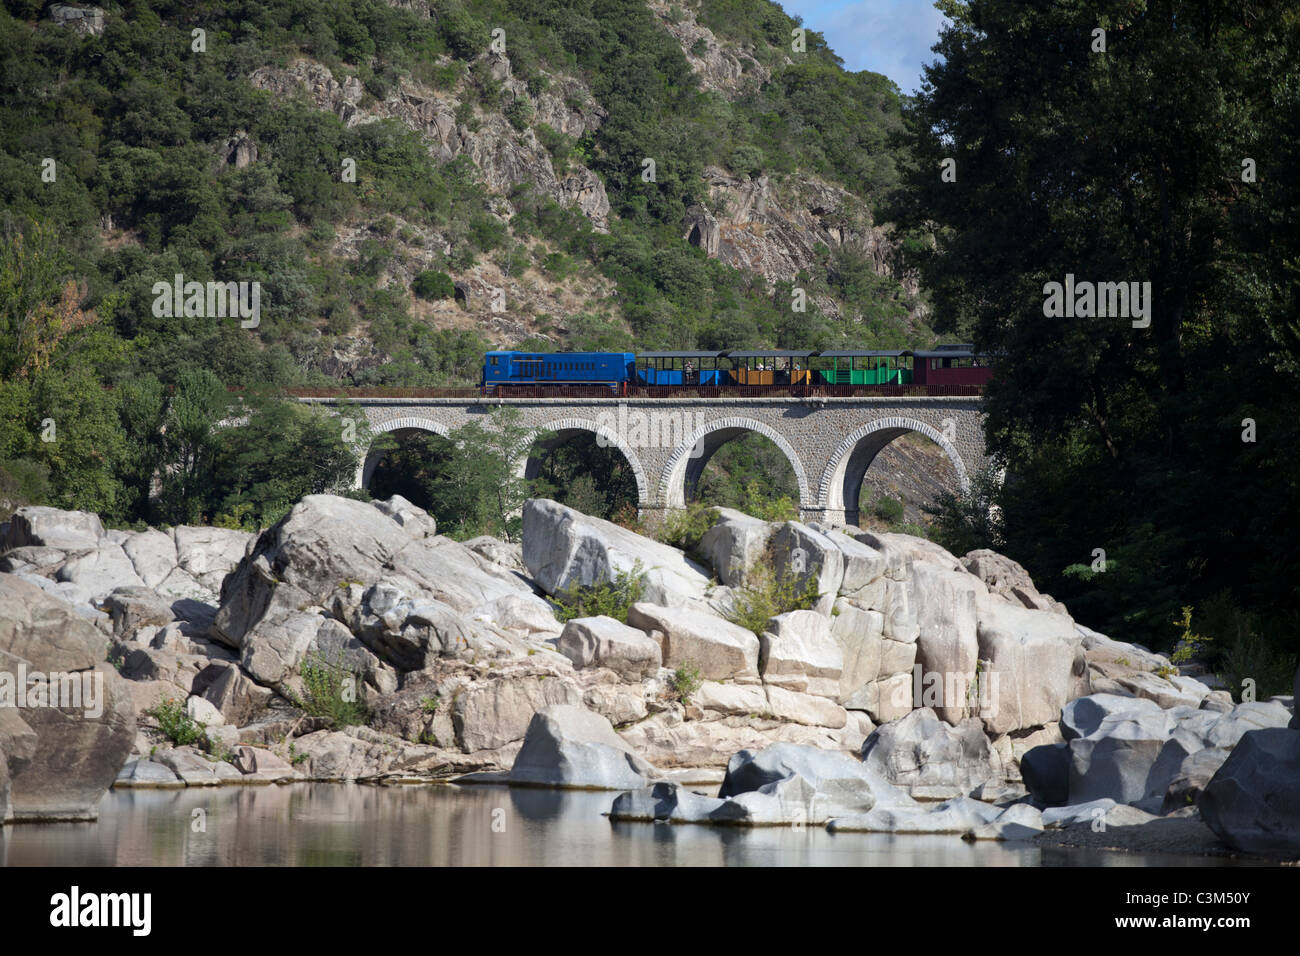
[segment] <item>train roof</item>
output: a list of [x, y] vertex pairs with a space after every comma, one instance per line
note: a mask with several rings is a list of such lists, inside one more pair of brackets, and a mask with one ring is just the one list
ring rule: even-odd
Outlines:
[[819, 353], [809, 350], [728, 350], [718, 354], [731, 358], [806, 358]]
[[912, 354], [909, 350], [831, 350], [814, 353], [827, 358], [854, 357], [897, 357]]
[[684, 351], [648, 351], [635, 353], [638, 358], [715, 358], [724, 354], [718, 351], [686, 350]]
[[924, 358], [972, 358], [982, 354], [966, 348], [946, 347], [933, 350], [917, 350], [912, 353], [915, 357]]

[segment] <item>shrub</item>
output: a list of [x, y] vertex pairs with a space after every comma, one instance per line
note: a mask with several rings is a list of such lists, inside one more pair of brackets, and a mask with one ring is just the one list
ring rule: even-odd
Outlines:
[[904, 515], [904, 505], [898, 498], [886, 497], [880, 499], [873, 504], [873, 513], [882, 520], [892, 524], [901, 521]]
[[506, 118], [516, 130], [522, 131], [527, 127], [534, 111], [531, 102], [525, 97], [517, 96], [506, 106], [503, 112]]
[[310, 652], [302, 662], [300, 672], [304, 687], [304, 698], [293, 702], [310, 716], [329, 718], [337, 728], [365, 724], [369, 714], [360, 699], [361, 676], [336, 661], [330, 660], [318, 652]]
[[162, 700], [146, 713], [158, 721], [160, 731], [177, 746], [186, 746], [197, 742], [205, 735], [206, 725], [193, 719], [187, 712], [183, 701], [173, 698]]
[[449, 275], [441, 271], [427, 270], [418, 274], [412, 282], [412, 291], [417, 297], [427, 300], [449, 299], [454, 297], [455, 290], [453, 281]]
[[685, 510], [674, 510], [667, 515], [656, 536], [662, 542], [689, 552], [694, 551], [707, 531], [721, 519], [718, 510], [698, 502], [691, 502]]
[[554, 601], [559, 606], [555, 616], [562, 622], [581, 617], [608, 616], [626, 624], [628, 610], [640, 597], [644, 575], [639, 560], [630, 572], [619, 572], [613, 581], [589, 586], [576, 586], [555, 596]]
[[771, 617], [790, 611], [811, 609], [820, 596], [816, 577], [810, 574], [801, 588], [798, 577], [781, 575], [776, 572], [774, 555], [770, 551], [750, 570], [747, 584], [736, 592], [734, 608], [728, 619], [760, 636]]
[[697, 663], [692, 660], [687, 660], [677, 668], [672, 677], [672, 687], [679, 701], [685, 704], [689, 703], [691, 696], [699, 689], [703, 682], [701, 671]]

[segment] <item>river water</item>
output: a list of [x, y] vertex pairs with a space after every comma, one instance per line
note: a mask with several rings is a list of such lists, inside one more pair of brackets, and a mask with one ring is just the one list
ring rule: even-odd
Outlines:
[[0, 827], [0, 863], [9, 865], [118, 866], [318, 866], [427, 865], [750, 866], [833, 865], [869, 866], [1212, 865], [1218, 862], [1196, 857], [1037, 847], [1030, 844], [967, 843], [956, 836], [894, 836], [871, 834], [830, 834], [820, 827], [749, 829], [611, 822], [605, 816], [616, 794], [445, 785], [378, 787], [349, 784], [296, 784], [279, 786], [110, 791], [102, 800], [98, 822], [78, 824], [28, 824]]

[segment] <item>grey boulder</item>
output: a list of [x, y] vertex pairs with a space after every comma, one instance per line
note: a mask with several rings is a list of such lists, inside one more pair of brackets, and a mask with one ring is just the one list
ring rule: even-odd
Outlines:
[[612, 790], [640, 789], [660, 775], [619, 737], [607, 719], [584, 708], [570, 705], [559, 705], [542, 710], [533, 716], [509, 776], [512, 785], [575, 789]]
[[1274, 728], [1247, 732], [1206, 786], [1197, 802], [1202, 818], [1214, 833], [1230, 847], [1248, 852], [1300, 857], [1300, 732], [1290, 729]]

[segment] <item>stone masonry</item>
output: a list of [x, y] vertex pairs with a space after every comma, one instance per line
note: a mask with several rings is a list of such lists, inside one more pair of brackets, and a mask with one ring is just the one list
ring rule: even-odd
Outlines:
[[[490, 427], [492, 410], [506, 403], [520, 408], [524, 425], [538, 432], [553, 432], [560, 441], [583, 432], [594, 433], [599, 443], [619, 448], [635, 473], [642, 513], [683, 507], [709, 459], [726, 442], [747, 432], [761, 433], [779, 447], [791, 464], [798, 484], [802, 519], [836, 525], [857, 523], [856, 503], [864, 474], [880, 449], [907, 431], [917, 431], [937, 443], [949, 457], [963, 489], [985, 464], [981, 400], [977, 397], [906, 397], [650, 399], [646, 398], [364, 398], [348, 400], [361, 408], [373, 432], [413, 429], [444, 435], [474, 420]], [[357, 473], [357, 488], [367, 485], [380, 458], [371, 452]], [[527, 475], [537, 464], [527, 456], [532, 443], [520, 448], [520, 472]], [[334, 398], [299, 398], [301, 402], [334, 407]]]

